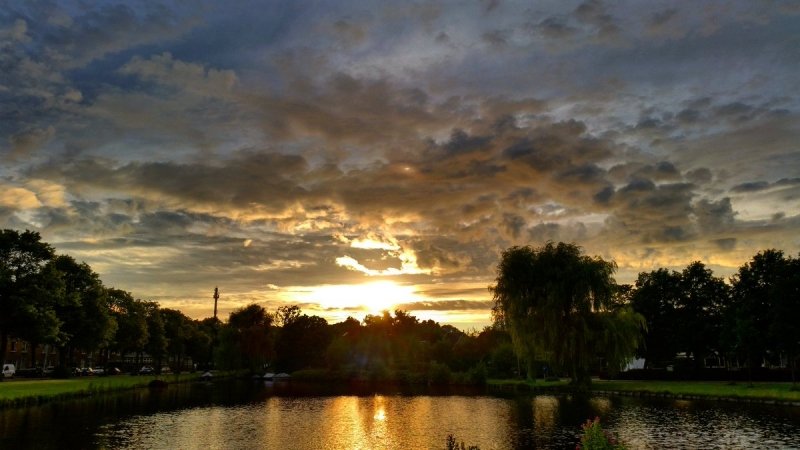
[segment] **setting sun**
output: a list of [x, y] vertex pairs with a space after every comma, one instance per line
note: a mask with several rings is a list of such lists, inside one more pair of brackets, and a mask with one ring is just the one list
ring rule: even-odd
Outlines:
[[318, 303], [322, 308], [332, 308], [355, 309], [375, 314], [385, 310], [391, 310], [395, 305], [417, 301], [420, 297], [413, 286], [399, 285], [390, 281], [379, 281], [369, 283], [353, 285], [326, 285], [311, 288], [305, 295], [298, 295], [299, 299], [303, 301]]

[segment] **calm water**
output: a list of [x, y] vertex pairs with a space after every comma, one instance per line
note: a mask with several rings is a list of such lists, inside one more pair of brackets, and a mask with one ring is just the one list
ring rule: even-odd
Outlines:
[[800, 408], [687, 401], [541, 395], [530, 397], [500, 398], [473, 392], [408, 392], [341, 389], [337, 392], [300, 384], [219, 383], [176, 385], [161, 391], [137, 391], [28, 408], [0, 411], [0, 448], [171, 449], [443, 449], [448, 434], [482, 449], [575, 449], [581, 422], [598, 415], [606, 427], [616, 432], [632, 448], [659, 448], [703, 449], [800, 448]]

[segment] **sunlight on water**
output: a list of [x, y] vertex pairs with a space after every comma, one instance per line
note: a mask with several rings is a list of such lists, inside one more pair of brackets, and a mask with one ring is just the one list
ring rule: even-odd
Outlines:
[[254, 403], [225, 406], [206, 406], [134, 416], [99, 428], [93, 435], [94, 448], [149, 449], [398, 449], [443, 449], [448, 433], [468, 445], [478, 445], [483, 450], [525, 448], [574, 448], [580, 433], [580, 424], [599, 415], [604, 427], [618, 434], [630, 449], [691, 448], [714, 449], [745, 449], [800, 448], [800, 413], [785, 410], [683, 401], [651, 401], [627, 398], [582, 397], [545, 395], [507, 399], [483, 396], [447, 396], [425, 395], [410, 396], [394, 395], [269, 396]]

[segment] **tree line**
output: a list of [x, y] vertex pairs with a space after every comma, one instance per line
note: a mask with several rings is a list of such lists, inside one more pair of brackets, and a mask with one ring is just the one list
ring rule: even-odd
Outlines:
[[157, 371], [164, 365], [179, 370], [190, 360], [200, 368], [244, 369], [263, 374], [265, 370], [294, 372], [300, 369], [323, 370], [327, 376], [356, 377], [377, 380], [433, 381], [484, 380], [489, 369], [492, 376], [512, 376], [517, 363], [506, 332], [488, 328], [479, 333], [466, 333], [450, 325], [443, 325], [431, 320], [421, 320], [403, 311], [366, 316], [362, 322], [350, 317], [340, 323], [330, 324], [322, 317], [304, 314], [297, 305], [285, 305], [272, 312], [255, 303], [234, 310], [225, 323], [212, 317], [194, 321], [177, 310], [160, 307], [157, 302], [137, 299], [130, 292], [105, 286], [88, 264], [77, 262], [69, 255], [60, 255], [35, 232], [7, 230], [0, 231], [0, 358], [4, 361], [10, 336], [30, 343], [30, 367], [34, 366], [37, 346], [47, 345], [58, 349], [58, 366], [64, 375], [74, 364], [76, 351], [94, 353], [96, 362], [118, 363], [122, 355], [138, 355], [131, 369], [141, 364], [145, 354], [151, 358]]
[[592, 374], [618, 371], [635, 356], [645, 358], [647, 367], [666, 367], [684, 359], [697, 375], [708, 365], [755, 369], [766, 365], [791, 367], [792, 379], [800, 356], [800, 258], [787, 257], [780, 250], [765, 250], [755, 255], [727, 283], [698, 261], [679, 272], [662, 269], [641, 273], [633, 286], [614, 282], [615, 263], [584, 255], [576, 244], [548, 243], [541, 247], [513, 247], [503, 252], [491, 291], [495, 302], [492, 326], [470, 332], [416, 317], [401, 310], [330, 324], [322, 317], [304, 314], [298, 306], [285, 305], [272, 312], [255, 303], [234, 310], [225, 323], [214, 318], [193, 320], [177, 310], [161, 307], [156, 302], [138, 299], [127, 291], [106, 287], [88, 265], [58, 254], [33, 231], [1, 230], [0, 241], [0, 359], [4, 360], [9, 337], [26, 340], [31, 346], [48, 345], [58, 349], [58, 366], [73, 366], [75, 351], [94, 352], [104, 362], [128, 354], [151, 357], [157, 370], [162, 364], [181, 369], [189, 359], [201, 368], [249, 369], [254, 372], [306, 370], [306, 375], [418, 382], [480, 381], [488, 377], [568, 375], [577, 385], [587, 385]]
[[734, 274], [727, 283], [700, 262], [693, 262], [680, 272], [661, 269], [639, 274], [634, 286], [626, 291], [624, 299], [646, 318], [647, 328], [645, 343], [638, 352], [650, 366], [663, 367], [675, 359], [676, 353], [690, 356], [691, 370], [698, 372], [709, 365], [728, 368], [746, 368], [752, 379], [752, 370], [766, 367], [789, 367], [793, 382], [800, 355], [800, 258], [787, 257], [781, 250], [769, 249], [757, 253]]
[[168, 363], [181, 367], [185, 358], [206, 363], [210, 359], [214, 330], [217, 325], [213, 319], [193, 320], [177, 310], [160, 307], [157, 302], [138, 299], [127, 291], [106, 287], [88, 264], [75, 261], [71, 256], [56, 254], [52, 246], [42, 240], [38, 233], [31, 231], [20, 232], [7, 229], [0, 231], [0, 358], [5, 362], [8, 343], [11, 337], [29, 342], [29, 366], [33, 367], [37, 364], [36, 351], [41, 344], [59, 350], [56, 364], [64, 375], [67, 367], [75, 366], [75, 354], [79, 351], [96, 354], [95, 361], [107, 361], [110, 357], [134, 353], [140, 362], [146, 352], [158, 366]]
[[504, 252], [500, 261], [495, 285], [490, 287], [495, 299], [494, 315], [497, 326], [509, 331], [517, 353], [528, 363], [528, 375], [535, 374], [536, 364], [549, 364], [579, 385], [588, 385], [590, 371], [618, 371], [635, 356], [645, 358], [646, 367], [675, 368], [679, 363], [688, 362], [690, 367], [680, 369], [699, 378], [707, 365], [729, 369], [747, 368], [751, 380], [753, 370], [765, 367], [789, 367], [793, 382], [800, 355], [800, 258], [786, 257], [781, 250], [770, 249], [759, 252], [726, 283], [701, 262], [693, 262], [680, 272], [663, 269], [640, 273], [634, 285], [617, 285], [613, 278], [616, 265], [597, 257], [587, 257], [576, 244], [548, 243], [541, 247], [513, 247]]

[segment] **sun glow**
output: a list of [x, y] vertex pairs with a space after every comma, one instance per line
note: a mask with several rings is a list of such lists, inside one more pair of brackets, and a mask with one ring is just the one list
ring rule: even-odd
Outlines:
[[355, 285], [325, 285], [312, 288], [302, 296], [301, 301], [316, 303], [322, 308], [331, 309], [351, 309], [363, 311], [370, 313], [378, 313], [384, 310], [390, 310], [397, 304], [419, 301], [420, 297], [413, 286], [403, 286], [390, 281], [380, 281]]

